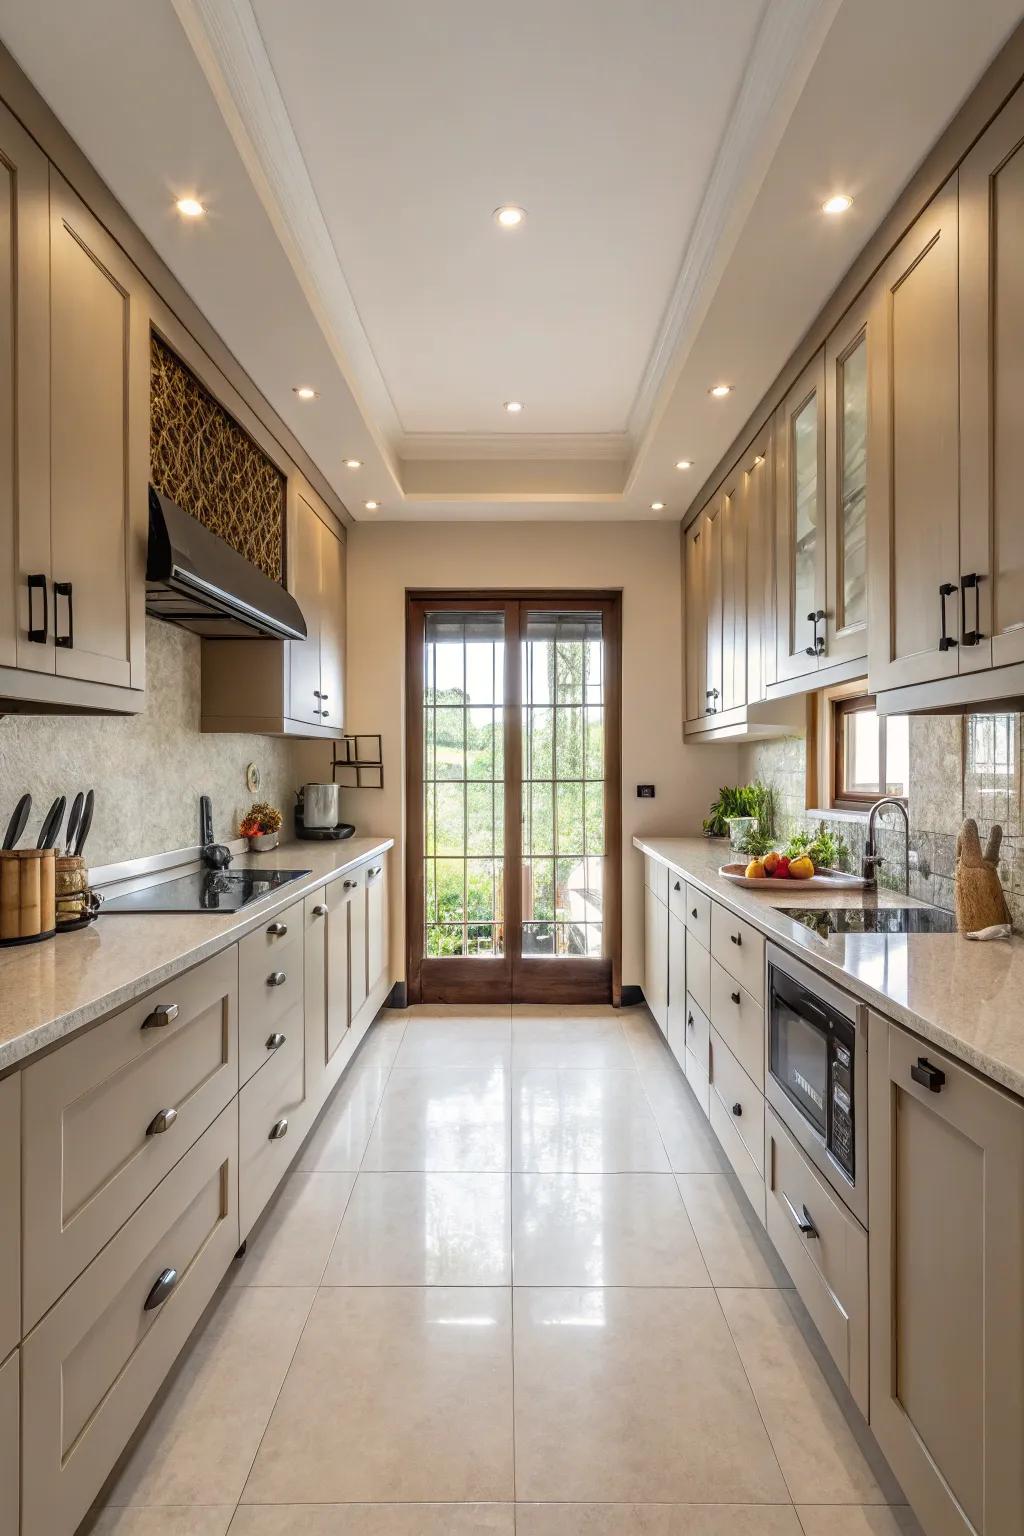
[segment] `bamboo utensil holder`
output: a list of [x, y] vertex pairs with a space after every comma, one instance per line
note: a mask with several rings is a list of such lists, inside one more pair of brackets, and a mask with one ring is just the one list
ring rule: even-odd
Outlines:
[[40, 941], [52, 937], [56, 930], [55, 877], [56, 856], [54, 848], [0, 851], [0, 945], [14, 945]]

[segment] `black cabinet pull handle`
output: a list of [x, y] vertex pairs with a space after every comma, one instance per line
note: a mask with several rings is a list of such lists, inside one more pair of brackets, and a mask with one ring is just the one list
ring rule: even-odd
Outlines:
[[741, 946], [742, 940], [741, 934], [735, 934], [737, 935], [730, 934], [730, 938], [732, 943], [737, 946]]
[[144, 1311], [156, 1310], [167, 1300], [177, 1285], [179, 1277], [177, 1270], [171, 1267], [164, 1270], [155, 1282], [148, 1295], [144, 1304]]
[[[960, 590], [961, 596], [961, 644], [965, 646], [976, 646], [984, 637], [980, 629], [980, 598], [979, 585], [982, 578], [976, 572], [961, 576]], [[968, 629], [966, 610], [968, 589], [974, 592], [974, 628]]]
[[674, 891], [678, 892], [681, 891], [681, 881], [676, 881], [673, 887]]
[[826, 613], [822, 608], [807, 614], [807, 620], [813, 624], [813, 644], [805, 648], [807, 655], [817, 657], [825, 654], [826, 643], [825, 636], [818, 636], [818, 624], [826, 618]]
[[691, 909], [691, 915], [694, 919], [698, 919], [698, 909], [695, 907]]
[[911, 1067], [911, 1076], [913, 1080], [934, 1093], [940, 1092], [946, 1080], [945, 1073], [940, 1069], [934, 1066], [924, 1057], [919, 1057], [917, 1063]]
[[946, 599], [958, 590], [956, 584], [949, 582], [941, 583], [939, 588], [940, 602], [940, 622], [941, 634], [938, 647], [941, 652], [945, 652], [957, 646], [957, 640], [946, 633]]
[[738, 1118], [742, 1116], [742, 1106], [739, 1102], [732, 1104], [731, 1111], [732, 1115]]
[[[55, 612], [54, 618], [55, 628], [55, 645], [62, 648], [74, 648], [73, 603], [73, 586], [71, 582], [54, 582]], [[67, 604], [67, 632], [64, 636], [57, 633], [57, 605], [55, 600], [59, 597], [65, 597]]]
[[[33, 643], [46, 644], [49, 624], [48, 605], [48, 589], [46, 574], [37, 573], [28, 575], [27, 579], [28, 597], [28, 623], [27, 640]], [[33, 593], [38, 590], [42, 591], [42, 625], [37, 627], [33, 623]]]
[[732, 1002], [738, 1005], [741, 1003], [741, 994], [739, 991], [735, 991], [730, 994]]
[[[716, 688], [706, 690], [706, 700], [717, 700], [719, 697], [719, 690]], [[717, 704], [708, 704], [706, 707], [706, 713], [718, 713]]]
[[692, 1012], [689, 1012], [687, 1018], [687, 1024], [690, 1029], [694, 1028], [694, 1018]]

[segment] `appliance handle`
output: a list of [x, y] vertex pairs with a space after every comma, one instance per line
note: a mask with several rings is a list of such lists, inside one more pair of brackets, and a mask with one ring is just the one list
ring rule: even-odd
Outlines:
[[784, 1190], [780, 1190], [780, 1195], [796, 1227], [805, 1237], [814, 1239], [818, 1238], [819, 1234], [807, 1210], [806, 1206], [802, 1204], [799, 1212]]

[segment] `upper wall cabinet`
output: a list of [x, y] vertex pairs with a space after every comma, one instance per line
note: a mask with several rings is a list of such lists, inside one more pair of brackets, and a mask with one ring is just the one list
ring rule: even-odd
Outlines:
[[344, 715], [342, 689], [345, 608], [344, 545], [327, 523], [309, 493], [298, 487], [295, 511], [295, 596], [306, 618], [309, 633], [306, 642], [289, 644], [291, 717], [312, 725], [327, 726], [332, 720], [340, 730]]
[[818, 354], [794, 385], [776, 413], [777, 631], [776, 682], [816, 673], [825, 645], [825, 414], [824, 353]]
[[865, 659], [867, 651], [867, 465], [869, 341], [873, 342], [868, 300], [863, 299], [854, 305], [831, 335], [825, 347], [825, 620], [818, 633], [825, 641], [818, 668], [823, 669], [845, 661]]

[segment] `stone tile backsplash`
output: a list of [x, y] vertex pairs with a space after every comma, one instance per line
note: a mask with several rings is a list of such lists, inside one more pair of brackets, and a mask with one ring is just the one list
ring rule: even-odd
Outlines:
[[[977, 820], [984, 845], [994, 824], [1003, 827], [999, 872], [1015, 929], [1024, 930], [1024, 776], [1022, 772], [1022, 716], [1017, 714], [918, 716], [910, 718], [910, 894], [951, 911], [954, 907], [955, 838], [965, 815]], [[795, 737], [750, 744], [741, 752], [741, 773], [746, 781], [758, 778], [775, 785], [779, 792], [783, 833], [820, 823], [823, 818], [805, 809], [805, 739]], [[904, 838], [901, 823], [880, 829], [879, 840], [884, 862], [879, 872], [880, 883], [893, 889], [904, 889]], [[844, 836], [856, 863], [862, 850], [866, 818], [824, 815], [825, 825]]]

